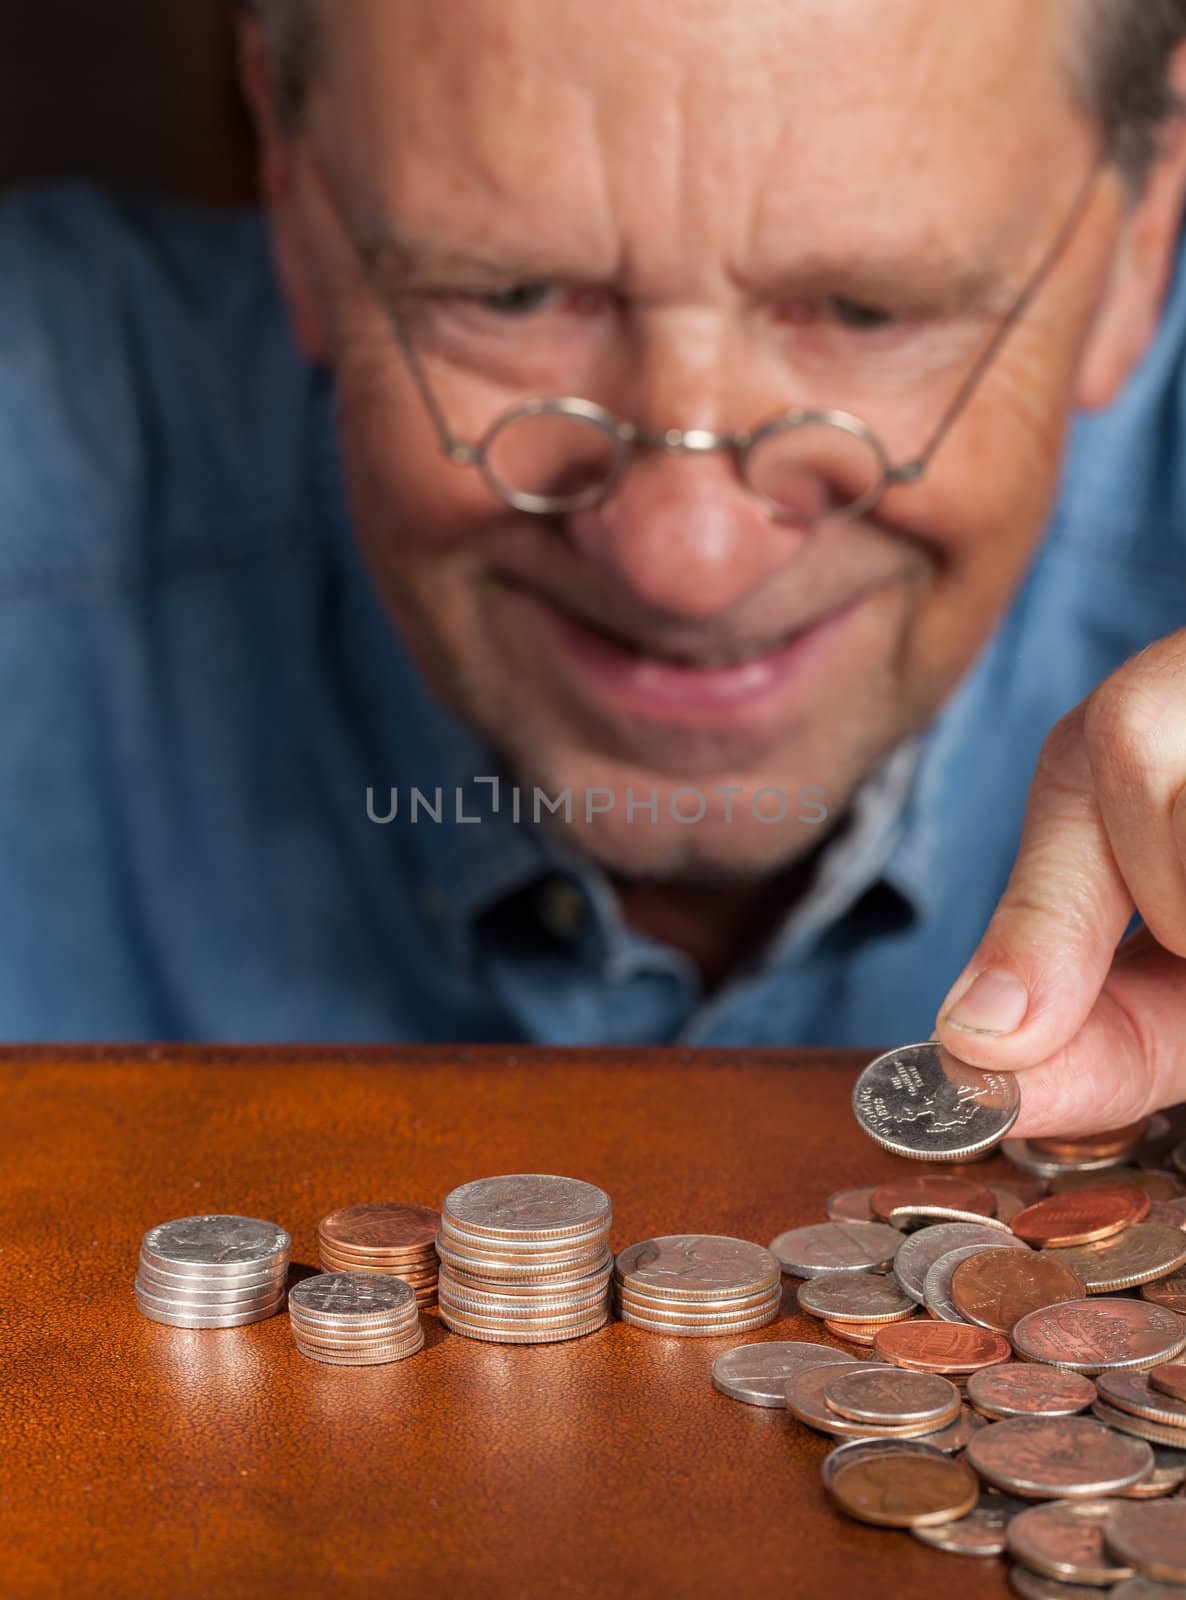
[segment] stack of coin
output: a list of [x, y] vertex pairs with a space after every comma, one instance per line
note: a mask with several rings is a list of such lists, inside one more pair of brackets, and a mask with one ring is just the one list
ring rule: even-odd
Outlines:
[[149, 1319], [172, 1326], [191, 1328], [229, 1328], [263, 1320], [283, 1308], [291, 1242], [289, 1233], [272, 1223], [252, 1218], [224, 1215], [205, 1215], [168, 1221], [151, 1229], [143, 1236], [138, 1273], [134, 1286], [137, 1307]]
[[289, 1296], [289, 1315], [296, 1347], [306, 1356], [330, 1365], [373, 1365], [401, 1360], [420, 1351], [425, 1343], [414, 1292], [408, 1284], [387, 1275], [367, 1272], [332, 1272], [313, 1276], [296, 1285]]
[[413, 1288], [419, 1309], [436, 1305], [439, 1263], [434, 1242], [440, 1225], [440, 1213], [424, 1206], [394, 1202], [373, 1202], [335, 1210], [320, 1221], [317, 1232], [320, 1263], [327, 1272], [379, 1272], [402, 1279]]
[[439, 1301], [441, 1320], [459, 1335], [488, 1342], [533, 1344], [574, 1339], [600, 1329], [609, 1318], [612, 1260], [608, 1245], [612, 1217], [610, 1196], [588, 1182], [553, 1175], [517, 1174], [475, 1181], [453, 1190], [443, 1203], [437, 1249], [440, 1258]]
[[746, 1241], [723, 1236], [675, 1235], [643, 1241], [624, 1250], [617, 1258], [615, 1277], [621, 1320], [659, 1334], [684, 1337], [713, 1337], [761, 1327], [777, 1319], [782, 1300], [781, 1271], [778, 1259], [768, 1250]]

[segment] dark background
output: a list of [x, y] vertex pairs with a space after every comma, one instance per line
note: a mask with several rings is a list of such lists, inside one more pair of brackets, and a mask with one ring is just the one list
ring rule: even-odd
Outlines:
[[229, 0], [0, 0], [0, 185], [81, 177], [140, 188], [154, 188], [215, 204], [239, 204], [253, 199], [250, 135], [234, 83]]

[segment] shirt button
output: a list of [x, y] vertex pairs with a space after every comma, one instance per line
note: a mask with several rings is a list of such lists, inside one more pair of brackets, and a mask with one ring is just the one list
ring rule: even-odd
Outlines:
[[579, 936], [587, 921], [588, 909], [583, 891], [570, 879], [558, 876], [546, 879], [536, 892], [535, 901], [540, 918], [546, 929], [557, 938], [570, 941]]

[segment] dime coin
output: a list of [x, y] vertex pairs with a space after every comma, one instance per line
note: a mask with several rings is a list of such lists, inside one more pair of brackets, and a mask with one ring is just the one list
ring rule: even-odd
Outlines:
[[1161, 1394], [1186, 1403], [1186, 1365], [1169, 1363], [1149, 1369], [1148, 1376], [1152, 1387]]
[[1159, 1280], [1149, 1282], [1141, 1287], [1141, 1298], [1158, 1305], [1186, 1317], [1186, 1274], [1176, 1273]]
[[785, 1408], [786, 1380], [797, 1372], [811, 1366], [840, 1366], [855, 1361], [854, 1357], [833, 1347], [798, 1341], [770, 1341], [739, 1346], [717, 1355], [712, 1368], [712, 1383], [722, 1394], [745, 1403], [772, 1408]]
[[1133, 1568], [1114, 1561], [1105, 1549], [1104, 1530], [1123, 1506], [1122, 1501], [1105, 1499], [1081, 1501], [1055, 1501], [1025, 1509], [1009, 1525], [1005, 1539], [1009, 1553], [1032, 1569], [1061, 1581], [1107, 1586], [1133, 1575]]
[[932, 1317], [945, 1321], [960, 1322], [965, 1320], [955, 1305], [952, 1295], [952, 1279], [955, 1268], [968, 1258], [993, 1247], [983, 1244], [973, 1244], [951, 1251], [940, 1257], [928, 1271], [924, 1283], [924, 1297], [926, 1306]]
[[1020, 1318], [1032, 1311], [1062, 1301], [1081, 1300], [1084, 1296], [1084, 1285], [1072, 1270], [1047, 1258], [1046, 1252], [1021, 1253], [1006, 1249], [980, 1252], [956, 1265], [951, 1278], [951, 1300], [967, 1321], [1008, 1334]]
[[916, 1176], [896, 1179], [876, 1187], [870, 1198], [870, 1208], [878, 1219], [885, 1221], [897, 1210], [911, 1211], [915, 1206], [931, 1204], [990, 1217], [995, 1216], [996, 1200], [991, 1190], [983, 1184], [947, 1174], [920, 1174]]
[[1113, 1131], [1068, 1138], [1032, 1138], [1028, 1141], [1031, 1147], [1040, 1153], [1068, 1163], [1075, 1163], [1082, 1159], [1092, 1160], [1124, 1155], [1138, 1146], [1147, 1135], [1149, 1118], [1144, 1119]]
[[1186, 1263], [1186, 1236], [1179, 1230], [1161, 1224], [1141, 1223], [1098, 1243], [1057, 1249], [1046, 1252], [1078, 1274], [1089, 1294], [1107, 1293], [1146, 1283], [1170, 1274]]
[[[890, 1439], [916, 1437], [935, 1430], [931, 1423], [872, 1424], [846, 1418], [831, 1409], [826, 1402], [827, 1388], [837, 1375], [837, 1368], [824, 1366], [803, 1369], [786, 1379], [785, 1400], [787, 1410], [798, 1419], [818, 1431], [842, 1438]], [[856, 1362], [843, 1370], [854, 1373], [869, 1371], [879, 1374], [885, 1370], [883, 1364]]]
[[1022, 1318], [1011, 1333], [1015, 1349], [1026, 1360], [1046, 1363], [1055, 1368], [1089, 1374], [1128, 1367], [1142, 1368], [1165, 1363], [1186, 1347], [1186, 1325], [1171, 1312], [1139, 1300], [1082, 1300], [1045, 1307]]
[[[648, 1240], [631, 1246], [617, 1255], [616, 1276], [619, 1282], [642, 1293], [668, 1297], [674, 1302], [721, 1299], [728, 1295], [754, 1295], [780, 1282], [780, 1265], [775, 1255], [754, 1243], [724, 1236], [676, 1235]], [[832, 1228], [856, 1227], [860, 1225], [823, 1224]]]
[[1104, 1537], [1109, 1553], [1117, 1560], [1127, 1564], [1146, 1576], [1168, 1583], [1186, 1585], [1186, 1502], [1175, 1500], [1125, 1505], [1106, 1527]]
[[831, 1491], [838, 1505], [851, 1517], [876, 1525], [906, 1528], [924, 1527], [957, 1520], [971, 1512], [979, 1497], [979, 1486], [972, 1472], [960, 1461], [921, 1455], [906, 1455], [853, 1461], [839, 1469], [832, 1480]]
[[979, 1243], [989, 1248], [1002, 1248], [1030, 1249], [1022, 1241], [983, 1225], [959, 1222], [943, 1223], [927, 1227], [901, 1241], [893, 1260], [893, 1275], [907, 1294], [919, 1304], [925, 1303], [925, 1278], [931, 1267], [944, 1255], [953, 1250]]
[[1182, 1195], [1182, 1184], [1172, 1173], [1131, 1167], [1111, 1168], [1105, 1176], [1095, 1173], [1072, 1170], [1060, 1173], [1048, 1180], [1052, 1193], [1062, 1193], [1074, 1189], [1120, 1184], [1127, 1187], [1137, 1187], [1143, 1190], [1151, 1200], [1169, 1200]]
[[1076, 1417], [1053, 1419], [1026, 1416], [990, 1424], [978, 1432], [968, 1444], [967, 1460], [979, 1475], [994, 1486], [1025, 1498], [1098, 1498], [1141, 1481], [1153, 1470], [1153, 1453], [1147, 1442], [1119, 1435], [1092, 1418]]
[[1096, 1385], [1088, 1378], [1077, 1373], [1060, 1371], [1038, 1364], [1006, 1363], [976, 1371], [967, 1379], [967, 1398], [981, 1413], [995, 1420], [1024, 1415], [1050, 1417], [1070, 1416], [1085, 1410], [1097, 1397]]
[[967, 1373], [1009, 1359], [1011, 1353], [1009, 1341], [1000, 1334], [989, 1330], [960, 1323], [921, 1321], [886, 1325], [878, 1334], [874, 1346], [875, 1353], [892, 1364], [916, 1370], [946, 1373]]
[[512, 1174], [477, 1180], [453, 1190], [442, 1205], [442, 1218], [471, 1234], [482, 1235], [497, 1241], [556, 1240], [602, 1228], [608, 1230], [612, 1213], [610, 1197], [591, 1183], [562, 1176], [534, 1174]]
[[1141, 1189], [1118, 1186], [1086, 1188], [1049, 1196], [1022, 1211], [1012, 1222], [1012, 1231], [1031, 1245], [1061, 1247], [1092, 1243], [1106, 1238], [1145, 1219], [1150, 1209], [1150, 1197]]
[[899, 1154], [924, 1159], [946, 1159], [968, 1156], [990, 1148], [1005, 1137], [1020, 1111], [1020, 1094], [1014, 1074], [985, 1072], [953, 1056], [935, 1040], [898, 1047], [879, 1056], [866, 1066], [853, 1089], [853, 1109], [860, 1126], [880, 1145]]
[[289, 1295], [290, 1305], [312, 1317], [359, 1318], [414, 1310], [415, 1298], [413, 1291], [401, 1280], [381, 1275], [353, 1273], [317, 1274], [295, 1285]]
[[827, 1273], [863, 1273], [888, 1266], [894, 1259], [903, 1241], [902, 1233], [886, 1224], [875, 1222], [827, 1222], [789, 1230], [774, 1238], [769, 1248], [787, 1274], [802, 1278], [810, 1278]]
[[828, 1409], [852, 1420], [887, 1426], [912, 1423], [930, 1423], [936, 1430], [955, 1420], [962, 1404], [957, 1387], [937, 1374], [907, 1371], [884, 1367], [878, 1371], [850, 1372], [838, 1369], [823, 1393]]
[[910, 1317], [916, 1309], [914, 1301], [906, 1295], [892, 1277], [869, 1274], [825, 1275], [805, 1280], [798, 1290], [798, 1305], [810, 1314], [840, 1322], [868, 1323], [897, 1321]]
[[[1149, 1373], [1137, 1370], [1112, 1372], [1101, 1374], [1098, 1381], [1099, 1397], [1112, 1407], [1166, 1426], [1186, 1429], [1186, 1403], [1171, 1398], [1152, 1387]], [[1181, 1438], [1186, 1449], [1186, 1431]]]
[[835, 1446], [827, 1453], [821, 1465], [821, 1476], [825, 1486], [830, 1489], [838, 1471], [854, 1462], [877, 1459], [888, 1455], [899, 1456], [912, 1453], [942, 1459], [942, 1453], [927, 1438], [886, 1440], [854, 1439]]
[[950, 1553], [989, 1557], [1003, 1554], [1005, 1550], [1005, 1531], [1012, 1517], [1025, 1508], [1025, 1502], [991, 1491], [983, 1493], [976, 1507], [965, 1517], [941, 1526], [912, 1529], [914, 1537], [928, 1546]]
[[837, 1191], [828, 1197], [825, 1203], [825, 1213], [829, 1220], [838, 1221], [875, 1221], [870, 1206], [870, 1197], [874, 1191], [872, 1187], [860, 1187]]

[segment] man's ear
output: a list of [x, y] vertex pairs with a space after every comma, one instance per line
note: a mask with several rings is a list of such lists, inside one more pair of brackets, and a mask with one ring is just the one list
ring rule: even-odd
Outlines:
[[294, 181], [295, 135], [285, 125], [279, 109], [272, 49], [263, 26], [254, 17], [242, 16], [236, 22], [239, 81], [255, 128], [257, 143], [257, 174], [262, 197], [269, 216], [273, 258], [288, 310], [295, 341], [309, 362], [328, 363], [331, 342], [311, 266], [297, 201], [297, 187]]
[[[1132, 202], [1123, 223], [1111, 274], [1077, 370], [1075, 405], [1085, 411], [1109, 406], [1152, 343], [1162, 314], [1165, 298], [1177, 262], [1186, 208], [1186, 113], [1169, 117], [1159, 134], [1160, 156], [1152, 165], [1144, 191]], [[1175, 52], [1170, 78], [1175, 91], [1186, 100], [1186, 46]]]

